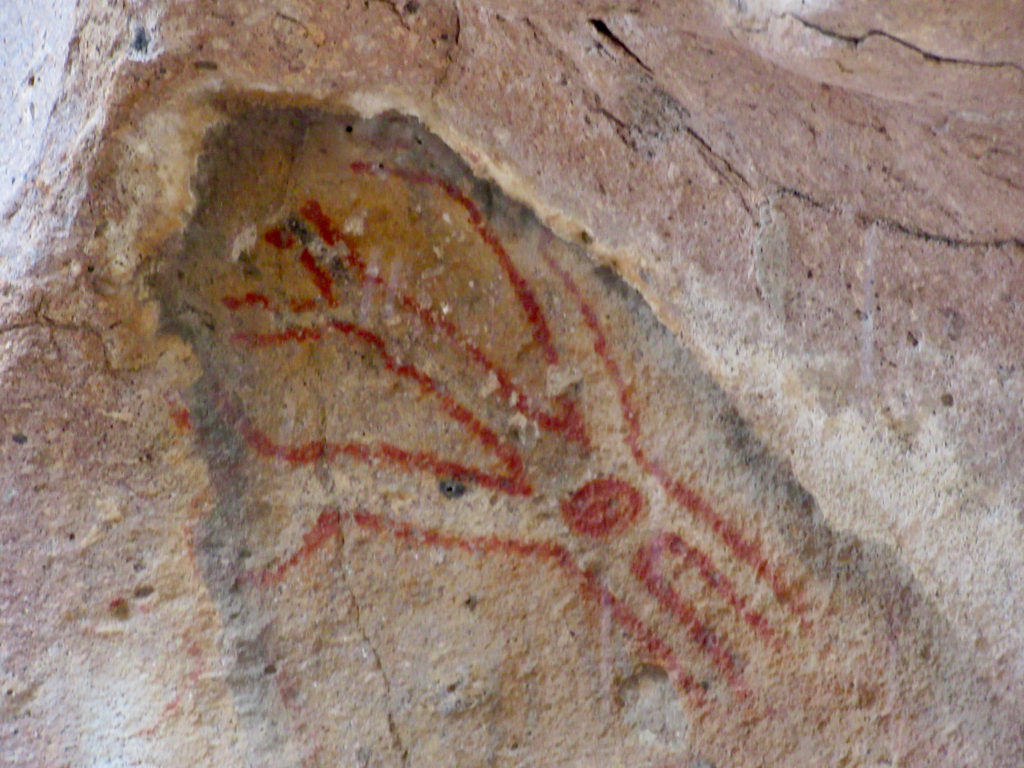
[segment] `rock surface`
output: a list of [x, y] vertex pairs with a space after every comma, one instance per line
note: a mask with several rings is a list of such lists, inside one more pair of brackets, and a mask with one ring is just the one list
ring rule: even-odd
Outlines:
[[0, 317], [1, 751], [12, 765], [1024, 765], [1024, 348], [1023, 19], [999, 2], [935, 9], [928, 3], [742, 2], [536, 4], [524, 2], [155, 2], [118, 6], [83, 0], [48, 13], [25, 4], [8, 11], [3, 83], [17, 109], [5, 117]]

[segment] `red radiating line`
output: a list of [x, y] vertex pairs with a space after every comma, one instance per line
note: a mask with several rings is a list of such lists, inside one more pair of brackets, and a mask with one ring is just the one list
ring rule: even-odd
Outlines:
[[296, 464], [311, 463], [322, 459], [333, 460], [343, 455], [363, 461], [382, 460], [410, 469], [428, 471], [440, 477], [455, 477], [514, 495], [529, 495], [533, 489], [526, 480], [522, 459], [515, 447], [500, 440], [496, 434], [450, 395], [443, 391], [432, 378], [412, 365], [399, 363], [389, 352], [383, 339], [363, 327], [333, 320], [327, 327], [294, 327], [281, 332], [264, 334], [239, 334], [233, 337], [234, 341], [256, 347], [265, 347], [291, 342], [322, 340], [325, 330], [332, 330], [356, 338], [372, 347], [384, 359], [385, 367], [396, 375], [416, 382], [424, 393], [437, 397], [442, 410], [495, 454], [507, 470], [507, 475], [495, 475], [455, 462], [442, 460], [435, 454], [427, 452], [412, 452], [384, 442], [373, 445], [358, 443], [339, 444], [324, 440], [295, 445], [277, 443], [264, 433], [245, 422], [243, 432], [251, 447], [261, 455]]
[[664, 667], [679, 690], [688, 694], [699, 704], [706, 703], [703, 688], [682, 665], [672, 648], [653, 631], [606, 587], [592, 570], [581, 568], [566, 548], [554, 542], [521, 540], [494, 536], [466, 537], [408, 523], [382, 515], [361, 511], [341, 513], [342, 519], [351, 521], [360, 527], [378, 533], [386, 533], [398, 540], [417, 547], [436, 547], [448, 550], [458, 550], [471, 554], [487, 554], [502, 553], [521, 558], [530, 558], [551, 563], [570, 576], [577, 584], [582, 594], [608, 611], [612, 617], [643, 651]]
[[662, 553], [666, 550], [679, 557], [685, 566], [694, 566], [704, 582], [722, 597], [765, 643], [778, 647], [778, 638], [764, 615], [757, 611], [747, 607], [745, 599], [739, 594], [731, 581], [716, 568], [708, 555], [685, 541], [679, 535], [665, 532], [658, 535], [648, 546], [650, 553], [656, 553], [657, 557], [653, 562], [657, 563]]
[[498, 238], [487, 225], [476, 204], [456, 186], [429, 173], [411, 171], [399, 168], [389, 168], [364, 162], [355, 162], [350, 165], [353, 172], [366, 174], [379, 173], [396, 176], [412, 183], [435, 186], [441, 189], [446, 195], [465, 209], [472, 224], [481, 238], [494, 253], [508, 278], [529, 322], [533, 327], [534, 338], [542, 348], [549, 363], [554, 365], [558, 360], [558, 354], [551, 341], [551, 335], [542, 310], [525, 279], [518, 271]]
[[233, 311], [245, 306], [259, 306], [265, 309], [270, 309], [272, 305], [270, 299], [264, 295], [259, 293], [249, 292], [240, 298], [229, 296], [223, 297], [222, 302], [226, 308]]
[[329, 246], [334, 246], [341, 240], [350, 245], [349, 240], [342, 235], [317, 201], [311, 200], [300, 208], [300, 213], [316, 227], [322, 240]]
[[526, 481], [518, 477], [488, 473], [460, 463], [441, 459], [433, 453], [409, 451], [389, 443], [339, 443], [323, 440], [299, 444], [284, 444], [275, 442], [265, 433], [249, 424], [244, 418], [239, 418], [239, 428], [247, 443], [258, 455], [298, 465], [313, 463], [320, 460], [334, 461], [343, 456], [369, 464], [378, 461], [394, 464], [408, 470], [416, 470], [428, 472], [440, 478], [455, 478], [510, 495], [531, 495], [533, 489]]
[[[291, 342], [322, 340], [325, 328], [356, 338], [372, 347], [383, 360], [386, 369], [398, 376], [414, 381], [424, 393], [436, 397], [442, 410], [496, 455], [509, 473], [504, 477], [496, 477], [453, 462], [444, 462], [433, 454], [408, 452], [386, 443], [379, 443], [374, 455], [411, 468], [426, 469], [439, 474], [458, 469], [459, 476], [476, 479], [486, 486], [518, 495], [531, 493], [532, 489], [526, 480], [521, 456], [515, 446], [501, 440], [496, 433], [439, 386], [434, 379], [413, 365], [401, 363], [388, 352], [386, 342], [378, 335], [359, 325], [336, 320], [325, 327], [293, 327], [281, 332], [262, 334], [238, 334], [232, 337], [233, 341], [256, 347], [265, 347]], [[324, 441], [318, 441], [298, 447], [273, 444], [274, 448], [257, 449], [264, 455], [272, 455], [292, 463], [306, 463], [343, 454], [350, 455], [351, 449]]]
[[741, 531], [719, 514], [695, 491], [679, 480], [672, 478], [667, 470], [657, 461], [648, 456], [641, 445], [641, 430], [638, 411], [632, 400], [632, 387], [626, 384], [617, 363], [611, 354], [607, 340], [597, 316], [568, 272], [559, 267], [549, 255], [542, 254], [548, 266], [561, 280], [578, 305], [582, 316], [594, 339], [593, 346], [595, 352], [602, 361], [618, 392], [620, 407], [627, 429], [625, 441], [638, 465], [646, 472], [656, 478], [671, 498], [708, 526], [723, 542], [736, 558], [752, 567], [758, 579], [767, 583], [779, 601], [795, 613], [802, 613], [804, 606], [791, 601], [792, 587], [786, 584], [779, 570], [770, 564], [756, 541], [748, 541]]
[[399, 376], [408, 378], [419, 384], [424, 393], [438, 397], [442, 410], [466, 429], [499, 457], [504, 465], [515, 478], [522, 478], [524, 472], [522, 459], [515, 446], [500, 440], [495, 432], [488, 427], [466, 408], [460, 404], [450, 395], [440, 389], [432, 378], [412, 365], [400, 363], [387, 352], [384, 341], [377, 335], [353, 324], [333, 321], [332, 326], [335, 330], [346, 335], [354, 335], [372, 345], [384, 360], [386, 368]]
[[300, 263], [311, 275], [314, 284], [330, 308], [338, 305], [332, 290], [333, 281], [330, 275], [318, 265], [313, 256], [308, 249], [303, 249], [300, 258]]
[[248, 577], [261, 587], [281, 582], [289, 571], [298, 564], [308, 559], [330, 539], [339, 532], [341, 517], [337, 510], [325, 510], [318, 518], [313, 527], [303, 535], [303, 544], [290, 557], [275, 568], [250, 573]]
[[[498, 382], [498, 391], [506, 401], [515, 393], [517, 400], [512, 407], [547, 431], [562, 433], [569, 439], [587, 447], [588, 443], [584, 422], [571, 398], [564, 395], [555, 399], [556, 413], [552, 414], [535, 407], [530, 397], [515, 388], [510, 375], [490, 359], [482, 349], [463, 337], [453, 322], [424, 306], [407, 294], [399, 294], [399, 305], [414, 315], [426, 326], [440, 331], [461, 347], [471, 360], [489, 372], [493, 372]], [[300, 209], [300, 213], [315, 226], [322, 240], [331, 247], [342, 242], [347, 250], [345, 260], [357, 273], [362, 283], [384, 288], [384, 280], [378, 275], [371, 275], [354, 241], [342, 234], [316, 200], [310, 200]], [[517, 289], [516, 294], [536, 332], [538, 321], [544, 330], [543, 336], [548, 339], [544, 348], [549, 362], [557, 362], [557, 350], [551, 345], [543, 312], [527, 287], [525, 295]], [[525, 283], [502, 247], [497, 256], [514, 287], [516, 280]], [[470, 217], [474, 224], [483, 219], [473, 206]], [[477, 231], [483, 235], [478, 224]], [[444, 188], [444, 183], [435, 181]]]
[[662, 551], [657, 539], [649, 545], [638, 550], [631, 563], [631, 572], [672, 616], [685, 626], [692, 641], [706, 653], [723, 673], [739, 695], [749, 695], [749, 690], [743, 682], [741, 673], [736, 668], [732, 657], [719, 636], [701, 621], [693, 604], [678, 594], [660, 573]]

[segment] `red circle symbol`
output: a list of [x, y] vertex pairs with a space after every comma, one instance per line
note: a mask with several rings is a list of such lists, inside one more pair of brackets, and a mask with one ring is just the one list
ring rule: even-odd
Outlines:
[[601, 538], [620, 533], [629, 528], [640, 514], [643, 506], [643, 498], [639, 491], [627, 482], [616, 478], [599, 478], [588, 483], [575, 492], [571, 497], [563, 501], [561, 507], [563, 519], [573, 532], [594, 538]]

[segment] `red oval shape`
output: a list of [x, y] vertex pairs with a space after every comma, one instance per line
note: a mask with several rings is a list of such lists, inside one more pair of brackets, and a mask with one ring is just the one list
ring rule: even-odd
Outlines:
[[639, 515], [643, 507], [643, 497], [639, 491], [626, 481], [616, 478], [598, 478], [581, 487], [569, 498], [563, 501], [561, 507], [563, 519], [573, 532], [594, 538], [602, 538], [623, 532], [630, 527]]

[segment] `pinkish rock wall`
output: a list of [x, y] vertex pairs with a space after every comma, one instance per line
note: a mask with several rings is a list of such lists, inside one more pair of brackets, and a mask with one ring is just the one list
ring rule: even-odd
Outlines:
[[1024, 764], [1024, 481], [1022, 66], [1021, 17], [1004, 4], [726, 2], [533, 4], [524, 2], [146, 3], [116, 6], [83, 0], [54, 11], [8, 9], [2, 83], [19, 110], [4, 117], [0, 290], [0, 751], [12, 765], [992, 765]]

